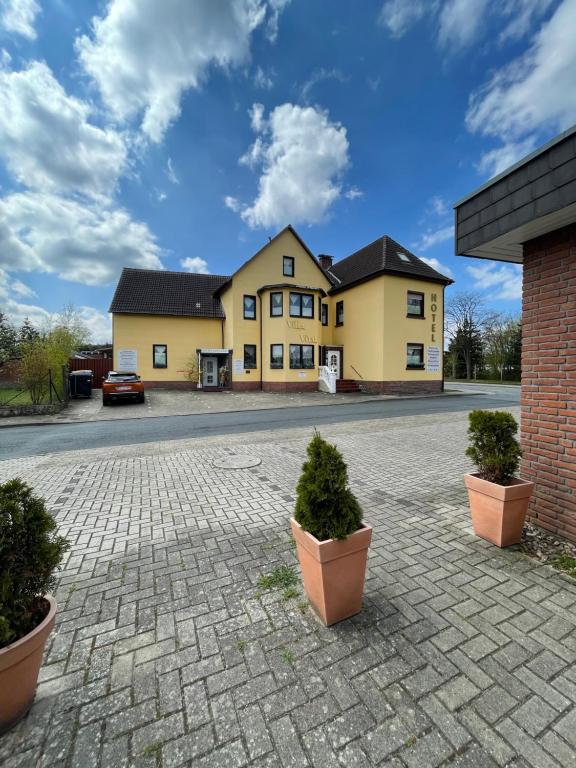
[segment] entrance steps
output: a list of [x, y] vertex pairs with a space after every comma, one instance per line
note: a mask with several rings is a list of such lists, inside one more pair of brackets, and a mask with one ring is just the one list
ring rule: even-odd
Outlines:
[[343, 379], [337, 379], [336, 384], [336, 393], [352, 393], [361, 392], [361, 388], [355, 380]]

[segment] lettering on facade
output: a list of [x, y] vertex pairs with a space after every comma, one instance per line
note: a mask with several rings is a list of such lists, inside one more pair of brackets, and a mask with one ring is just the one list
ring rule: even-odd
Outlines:
[[427, 350], [427, 359], [426, 370], [429, 372], [436, 373], [441, 371], [441, 356], [439, 347], [435, 347], [429, 346]]
[[304, 330], [305, 328], [304, 324], [301, 321], [297, 320], [287, 319], [286, 321], [287, 327], [296, 330]]
[[299, 338], [302, 343], [315, 344], [317, 343], [317, 337], [315, 336], [310, 336], [307, 334], [300, 334]]
[[436, 319], [437, 307], [437, 294], [432, 292], [431, 297], [431, 303], [430, 307], [431, 313], [431, 342], [436, 342], [436, 333], [437, 323]]

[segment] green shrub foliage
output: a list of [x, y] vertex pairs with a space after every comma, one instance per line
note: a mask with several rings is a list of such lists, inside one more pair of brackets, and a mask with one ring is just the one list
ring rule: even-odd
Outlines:
[[362, 511], [356, 498], [348, 487], [348, 479], [347, 468], [342, 456], [335, 446], [327, 443], [317, 431], [307, 448], [308, 459], [303, 466], [303, 471], [297, 486], [297, 498], [295, 512], [295, 518], [302, 528], [321, 541], [329, 539], [344, 539], [361, 527]]
[[466, 453], [475, 464], [481, 478], [500, 485], [508, 485], [518, 469], [521, 453], [520, 446], [515, 436], [518, 428], [516, 420], [510, 413], [502, 411], [493, 412], [480, 410], [475, 410], [469, 414], [469, 425], [468, 434], [471, 441]]
[[53, 517], [46, 509], [43, 499], [33, 495], [33, 490], [18, 478], [0, 485], [0, 648], [19, 640], [35, 628], [45, 617], [46, 604], [42, 597], [54, 587], [55, 581], [54, 573], [70, 545], [63, 537], [55, 535], [56, 524]]

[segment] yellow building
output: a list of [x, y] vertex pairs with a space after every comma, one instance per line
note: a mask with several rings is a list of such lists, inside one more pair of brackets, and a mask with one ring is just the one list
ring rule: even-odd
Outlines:
[[315, 390], [336, 383], [336, 390], [388, 393], [438, 392], [442, 389], [444, 287], [452, 282], [386, 235], [335, 264], [330, 256], [315, 257], [293, 228], [289, 225], [229, 277], [152, 270], [124, 269], [111, 304], [115, 370], [137, 370], [148, 386], [185, 387], [244, 390], [289, 391]]

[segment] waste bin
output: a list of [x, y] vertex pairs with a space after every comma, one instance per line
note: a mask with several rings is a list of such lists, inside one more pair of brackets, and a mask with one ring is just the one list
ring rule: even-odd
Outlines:
[[92, 395], [92, 386], [93, 372], [90, 370], [76, 370], [69, 373], [70, 396], [74, 398], [79, 397], [86, 397], [90, 398]]

